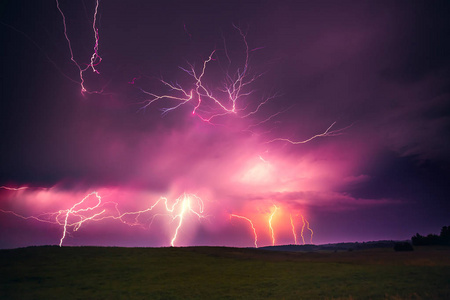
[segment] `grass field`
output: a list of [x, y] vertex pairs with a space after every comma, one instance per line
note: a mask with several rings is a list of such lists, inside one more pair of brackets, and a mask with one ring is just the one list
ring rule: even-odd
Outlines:
[[335, 252], [294, 253], [235, 248], [206, 247], [168, 248], [34, 247], [0, 251], [0, 299], [450, 299], [450, 247], [418, 247], [412, 252], [395, 252], [391, 249], [372, 249], [368, 250]]

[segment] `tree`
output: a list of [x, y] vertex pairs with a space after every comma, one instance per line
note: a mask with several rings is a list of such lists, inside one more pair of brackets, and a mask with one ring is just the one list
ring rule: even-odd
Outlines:
[[394, 244], [394, 250], [397, 251], [412, 251], [414, 250], [412, 246], [409, 242], [398, 242]]
[[439, 236], [435, 234], [429, 234], [426, 236], [422, 236], [418, 233], [414, 236], [411, 239], [413, 245], [450, 245], [450, 226], [443, 226], [442, 228]]
[[443, 226], [441, 230], [440, 236], [440, 240], [441, 244], [446, 245], [450, 245], [450, 226]]
[[412, 242], [412, 244], [417, 246], [418, 245], [425, 245], [425, 237], [421, 236], [419, 233], [415, 233], [417, 234], [411, 238]]

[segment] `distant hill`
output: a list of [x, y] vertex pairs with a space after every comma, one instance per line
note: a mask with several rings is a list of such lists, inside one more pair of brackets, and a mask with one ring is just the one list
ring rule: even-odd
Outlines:
[[340, 243], [317, 245], [312, 244], [300, 245], [284, 245], [270, 246], [260, 247], [259, 249], [275, 251], [305, 252], [326, 251], [344, 251], [359, 250], [377, 248], [393, 248], [397, 241], [387, 240], [383, 240], [379, 241], [373, 241], [358, 243], [360, 242], [354, 242]]

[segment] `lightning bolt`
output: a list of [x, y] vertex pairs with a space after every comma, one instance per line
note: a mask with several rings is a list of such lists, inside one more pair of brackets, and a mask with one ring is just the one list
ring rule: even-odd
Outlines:
[[[204, 204], [202, 199], [198, 196], [194, 194], [189, 194], [185, 193], [177, 198], [170, 207], [169, 202], [166, 197], [160, 197], [153, 205], [148, 208], [144, 210], [133, 212], [126, 212], [117, 216], [111, 216], [106, 218], [112, 218], [120, 221], [125, 224], [133, 226], [141, 226], [142, 224], [138, 220], [140, 216], [148, 212], [150, 212], [162, 202], [164, 203], [165, 215], [169, 216], [174, 222], [178, 218], [178, 223], [175, 230], [170, 243], [173, 248], [175, 246], [175, 242], [177, 238], [184, 219], [187, 213], [191, 213], [195, 215], [200, 219], [205, 217], [203, 214], [204, 208]], [[134, 215], [134, 222], [126, 221], [125, 217], [130, 215]], [[151, 219], [151, 225], [155, 217], [162, 214], [155, 214]], [[196, 209], [194, 206], [193, 202], [196, 202]]]
[[303, 235], [305, 226], [305, 221], [303, 215], [301, 215], [302, 221], [303, 223], [301, 231], [301, 236], [303, 244], [304, 245], [305, 245], [304, 234]]
[[314, 232], [313, 231], [310, 227], [310, 226], [309, 222], [305, 219], [306, 225], [307, 223], [307, 228], [310, 232], [310, 244], [313, 244], [312, 239], [313, 241], [313, 236]]
[[[107, 219], [113, 219], [129, 226], [139, 226], [144, 227], [140, 217], [147, 213], [151, 212], [159, 203], [164, 203], [165, 215], [170, 216], [172, 221], [179, 220], [170, 242], [171, 246], [175, 245], [176, 240], [185, 218], [188, 213], [192, 213], [200, 219], [205, 217], [203, 214], [204, 208], [204, 204], [201, 198], [194, 194], [184, 194], [177, 198], [171, 206], [166, 197], [161, 197], [148, 208], [140, 211], [136, 211], [121, 213], [118, 208], [118, 204], [114, 202], [103, 202], [102, 197], [95, 191], [88, 194], [78, 202], [68, 209], [56, 211], [58, 212], [45, 213], [35, 216], [24, 216], [12, 211], [4, 210], [0, 209], [0, 212], [13, 215], [26, 220], [32, 220], [62, 226], [62, 234], [59, 243], [60, 248], [71, 229], [75, 232], [87, 221], [101, 221]], [[94, 204], [88, 205], [86, 204], [94, 195], [96, 199]], [[2, 186], [1, 188], [17, 191], [23, 188], [11, 188]], [[111, 213], [106, 207], [110, 203], [114, 208]], [[154, 214], [151, 219], [150, 226], [155, 217], [162, 214]], [[134, 217], [132, 222], [128, 221], [129, 216]]]
[[306, 226], [309, 231], [310, 231], [310, 244], [312, 244], [313, 235], [313, 231], [310, 227], [310, 226], [309, 222], [305, 219], [303, 215], [301, 215], [302, 221], [303, 223], [301, 232], [301, 236], [303, 244], [305, 244], [304, 234], [304, 230]]
[[303, 144], [307, 143], [317, 138], [322, 137], [338, 136], [343, 134], [344, 131], [352, 126], [353, 124], [350, 125], [346, 127], [335, 130], [331, 130], [332, 128], [336, 123], [337, 122], [333, 122], [323, 133], [317, 134], [305, 140], [295, 141], [290, 139], [284, 138], [276, 138], [271, 140], [265, 143], [271, 143], [277, 141], [282, 141], [287, 142], [294, 145]]
[[[98, 194], [97, 192], [92, 192], [86, 196], [79, 202], [74, 205], [69, 209], [67, 211], [65, 215], [63, 227], [63, 232], [59, 245], [61, 247], [63, 242], [66, 235], [69, 217], [72, 214], [77, 214], [81, 212], [91, 211], [92, 210], [98, 207], [101, 203], [101, 198]], [[75, 210], [76, 207], [79, 206], [85, 202], [91, 195], [95, 195], [98, 200], [96, 205], [83, 209]], [[105, 210], [103, 210], [103, 211], [99, 213], [87, 218], [81, 217], [81, 220], [70, 225], [74, 227], [74, 231], [77, 231], [80, 227], [85, 221], [90, 220], [101, 214], [105, 212]]]
[[28, 189], [28, 187], [24, 186], [25, 187], [20, 187], [16, 188], [7, 186], [0, 186], [0, 189], [3, 189], [11, 191], [18, 191]]
[[[69, 209], [65, 210], [60, 210], [56, 212], [49, 213], [45, 213], [35, 216], [24, 216], [16, 213], [12, 211], [0, 210], [0, 211], [7, 214], [11, 214], [22, 219], [27, 220], [31, 219], [36, 221], [58, 225], [62, 226], [63, 230], [62, 235], [60, 239], [59, 246], [61, 247], [63, 242], [65, 238], [68, 233], [68, 228], [74, 227], [73, 231], [77, 231], [86, 221], [93, 220], [101, 215], [106, 212], [106, 208], [97, 213], [94, 213], [90, 216], [86, 216], [85, 213], [90, 212], [98, 208], [102, 205], [102, 200], [100, 196], [97, 192], [92, 192], [84, 197], [82, 200], [75, 204]], [[86, 203], [85, 202], [93, 195], [97, 198], [96, 204], [85, 208], [81, 208], [75, 209]], [[15, 190], [21, 190], [20, 189], [13, 189]]]
[[292, 231], [294, 238], [294, 243], [295, 245], [299, 244], [297, 242], [297, 237], [294, 224], [292, 217], [292, 215], [290, 215], [290, 221], [292, 229]]
[[272, 240], [272, 244], [274, 247], [275, 243], [275, 238], [274, 231], [272, 225], [272, 221], [273, 217], [275, 214], [278, 208], [275, 204], [274, 207], [274, 209], [270, 216], [268, 221], [271, 232]]
[[[200, 220], [205, 217], [203, 200], [199, 196], [192, 194], [184, 193], [173, 201], [169, 201], [167, 197], [161, 197], [147, 208], [142, 210], [136, 211], [120, 212], [117, 203], [109, 201], [105, 203], [99, 193], [94, 191], [86, 195], [79, 201], [67, 209], [59, 210], [55, 212], [44, 213], [34, 216], [25, 216], [12, 211], [0, 209], [0, 212], [11, 215], [26, 220], [32, 220], [59, 226], [62, 228], [62, 233], [58, 243], [61, 248], [68, 234], [78, 231], [82, 225], [89, 221], [96, 222], [108, 219], [116, 220], [128, 226], [138, 226], [145, 229], [150, 228], [156, 217], [161, 216], [169, 217], [172, 222], [176, 222], [175, 228], [170, 237], [170, 245], [174, 247], [181, 233], [181, 230], [188, 216], [193, 215]], [[310, 236], [309, 243], [313, 244], [313, 237], [314, 233], [310, 226], [310, 223], [300, 214], [302, 221], [301, 235], [302, 243], [305, 244], [305, 238], [304, 234], [305, 228], [310, 232]], [[254, 235], [254, 242], [255, 248], [258, 248], [258, 238], [256, 229], [251, 219], [237, 214], [230, 214], [230, 218], [236, 218], [244, 220], [249, 223]], [[275, 245], [275, 236], [272, 224], [273, 218], [280, 207], [273, 205], [273, 209], [269, 216], [268, 221], [272, 239], [272, 245]], [[290, 214], [290, 222], [295, 244], [298, 244], [294, 221]], [[15, 187], [1, 186], [0, 188], [14, 192], [23, 190], [29, 187]], [[110, 204], [111, 208], [107, 208]]]
[[[210, 52], [209, 56], [200, 63], [201, 67], [197, 69], [193, 63], [188, 63], [188, 67], [178, 67], [194, 80], [187, 86], [183, 86], [169, 82], [161, 78], [159, 81], [169, 90], [167, 94], [158, 94], [139, 88], [143, 94], [149, 98], [141, 102], [141, 109], [144, 109], [156, 102], [175, 103], [161, 109], [163, 115], [175, 110], [187, 104], [193, 107], [191, 113], [203, 121], [210, 124], [217, 125], [217, 123], [213, 123], [213, 119], [226, 116], [232, 115], [241, 119], [248, 118], [258, 113], [262, 107], [279, 96], [277, 93], [263, 98], [255, 104], [250, 105], [245, 103], [255, 91], [251, 88], [253, 83], [264, 74], [257, 74], [253, 75], [249, 73], [250, 52], [265, 48], [260, 47], [250, 50], [247, 40], [246, 33], [242, 31], [239, 27], [232, 25], [238, 32], [242, 40], [244, 48], [244, 57], [243, 62], [233, 73], [228, 69], [224, 70], [223, 78], [220, 85], [211, 88], [206, 82], [208, 67], [215, 61], [220, 61], [217, 48]], [[336, 123], [335, 121], [323, 132], [315, 135], [303, 140], [296, 140], [278, 137], [264, 143], [270, 143], [281, 141], [295, 145], [307, 143], [320, 137], [328, 137], [341, 135], [347, 129], [353, 125], [351, 125], [340, 129], [332, 130]], [[273, 113], [261, 121], [254, 121], [244, 131], [255, 133], [249, 129], [265, 124], [290, 109], [290, 108]], [[227, 49], [225, 39], [223, 37], [225, 56], [231, 66], [232, 60]]]
[[[174, 244], [177, 238], [179, 230], [182, 225], [184, 217], [186, 213], [186, 212], [190, 212], [196, 215], [198, 216], [196, 217], [202, 218], [203, 208], [203, 203], [201, 199], [197, 196], [195, 195], [189, 195], [185, 194], [182, 196], [181, 204], [181, 208], [180, 212], [173, 217], [173, 220], [177, 218], [179, 219], [178, 226], [177, 226], [174, 234], [171, 241], [171, 246], [174, 247]], [[199, 206], [199, 210], [198, 212], [193, 209], [192, 208], [191, 203], [191, 199], [194, 198], [198, 201]]]
[[[188, 63], [188, 67], [180, 67], [180, 69], [193, 79], [191, 86], [185, 87], [160, 79], [160, 82], [169, 89], [170, 93], [160, 95], [141, 89], [143, 93], [149, 96], [149, 99], [142, 102], [142, 109], [145, 108], [158, 101], [168, 100], [175, 101], [176, 104], [162, 109], [163, 114], [167, 113], [189, 103], [193, 106], [192, 114], [200, 118], [202, 121], [210, 123], [214, 118], [227, 115], [239, 115], [242, 119], [258, 112], [261, 107], [275, 97], [268, 97], [257, 105], [255, 109], [249, 111], [248, 106], [238, 104], [254, 92], [250, 87], [252, 83], [262, 75], [250, 75], [249, 70], [250, 50], [247, 41], [246, 34], [238, 27], [233, 25], [238, 32], [243, 42], [244, 48], [244, 63], [233, 72], [225, 71], [221, 85], [214, 88], [209, 88], [205, 82], [206, 73], [210, 64], [218, 59], [217, 49], [210, 52], [209, 56], [201, 62], [201, 68], [196, 68], [194, 64]], [[230, 64], [232, 63], [224, 42], [224, 52]]]
[[254, 234], [254, 242], [255, 248], [258, 248], [257, 241], [257, 235], [256, 230], [254, 226], [252, 221], [249, 218], [242, 216], [234, 214], [232, 214], [231, 213], [230, 218], [232, 217], [239, 218], [245, 220], [250, 224]]
[[63, 26], [64, 36], [66, 40], [70, 54], [70, 59], [77, 68], [79, 73], [79, 76], [81, 91], [82, 94], [89, 93], [100, 93], [103, 91], [88, 91], [85, 86], [84, 74], [88, 69], [97, 74], [101, 74], [96, 68], [102, 60], [98, 53], [99, 47], [99, 39], [98, 28], [96, 27], [98, 10], [99, 4], [99, 0], [96, 0], [95, 8], [94, 10], [92, 27], [94, 34], [94, 41], [93, 52], [90, 58], [90, 63], [86, 67], [82, 67], [80, 63], [74, 58], [74, 53], [72, 48], [71, 41], [69, 37], [67, 32], [66, 17], [62, 10], [60, 6], [59, 0], [56, 0], [56, 6], [62, 18]]

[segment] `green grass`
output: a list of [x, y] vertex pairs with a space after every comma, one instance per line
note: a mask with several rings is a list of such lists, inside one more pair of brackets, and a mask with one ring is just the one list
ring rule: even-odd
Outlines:
[[418, 248], [413, 252], [395, 252], [390, 249], [377, 249], [347, 252], [296, 253], [274, 252], [251, 249], [211, 247], [165, 248], [34, 247], [10, 250], [0, 250], [0, 299], [450, 299], [450, 248]]

